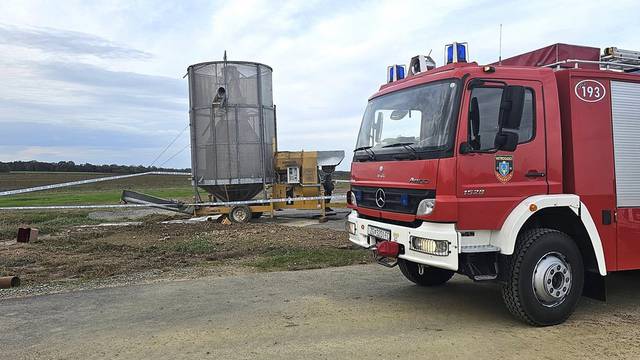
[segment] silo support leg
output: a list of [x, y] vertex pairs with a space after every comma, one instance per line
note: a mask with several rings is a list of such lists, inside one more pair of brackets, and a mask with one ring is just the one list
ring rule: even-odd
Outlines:
[[[328, 221], [327, 217], [326, 216], [326, 203], [324, 199], [320, 199], [322, 200], [319, 200], [321, 205], [321, 215], [319, 219], [320, 224], [321, 223], [324, 223]], [[321, 188], [320, 195], [320, 196], [324, 196], [324, 192]]]

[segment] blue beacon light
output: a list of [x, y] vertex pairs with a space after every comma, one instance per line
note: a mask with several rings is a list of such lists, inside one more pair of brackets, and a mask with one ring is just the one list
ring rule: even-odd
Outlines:
[[403, 207], [408, 207], [409, 205], [409, 197], [407, 193], [402, 193], [401, 196], [400, 200]]
[[387, 83], [390, 83], [396, 81], [401, 80], [405, 78], [406, 70], [406, 66], [404, 65], [393, 65], [387, 67]]
[[454, 42], [445, 46], [445, 51], [446, 57], [445, 61], [447, 65], [448, 64], [459, 62], [467, 62], [468, 52], [468, 43], [460, 43]]

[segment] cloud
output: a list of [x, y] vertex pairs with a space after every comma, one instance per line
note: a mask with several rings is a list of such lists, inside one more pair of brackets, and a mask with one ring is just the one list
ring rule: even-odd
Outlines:
[[91, 55], [102, 58], [109, 59], [127, 58], [130, 59], [148, 59], [153, 56], [146, 52], [130, 48], [115, 43], [101, 37], [80, 32], [42, 27], [20, 27], [4, 25], [0, 25], [0, 44], [22, 47], [40, 50], [44, 52], [71, 55]]
[[[26, 160], [35, 159], [53, 161], [65, 159], [98, 163], [148, 164], [165, 144], [188, 123], [186, 81], [177, 77], [147, 74], [117, 69], [128, 68], [132, 61], [151, 60], [149, 53], [122, 46], [105, 38], [84, 33], [41, 27], [37, 28], [0, 25], [0, 48], [3, 54], [0, 58], [0, 77], [3, 85], [0, 89], [0, 129], [3, 160], [19, 159]], [[188, 163], [188, 156], [178, 155], [170, 166], [184, 166]], [[189, 141], [184, 135], [175, 145], [181, 147]], [[166, 156], [175, 154], [172, 146]]]
[[49, 62], [33, 64], [42, 78], [84, 85], [101, 87], [134, 90], [147, 93], [184, 97], [184, 80], [161, 76], [156, 76], [124, 71], [113, 71], [89, 64], [73, 62]]
[[121, 71], [108, 70], [94, 65], [71, 62], [30, 62], [21, 65], [25, 70], [20, 72], [7, 65], [0, 70], [5, 85], [0, 89], [0, 123], [5, 124], [17, 123], [56, 124], [77, 128], [92, 129], [98, 134], [105, 130], [123, 131], [135, 134], [155, 134], [161, 136], [160, 144], [168, 130], [182, 128], [188, 121], [186, 80]]
[[[503, 24], [502, 56], [506, 57], [558, 42], [640, 49], [640, 42], [632, 29], [637, 20], [636, 1], [620, 0], [603, 7], [598, 1], [519, 1], [453, 0], [428, 2], [416, 0], [380, 1], [232, 1], [161, 3], [147, 1], [57, 2], [26, 0], [4, 4], [0, 24], [0, 126], [24, 124], [24, 129], [50, 124], [45, 131], [59, 140], [38, 136], [26, 143], [31, 151], [19, 147], [18, 143], [0, 151], [3, 157], [36, 156], [73, 160], [90, 155], [94, 162], [113, 162], [138, 163], [152, 160], [186, 125], [188, 117], [187, 84], [181, 77], [189, 64], [220, 59], [224, 50], [229, 50], [229, 59], [261, 62], [274, 67], [273, 82], [274, 100], [278, 107], [279, 148], [283, 150], [344, 149], [348, 157], [341, 167], [348, 168], [362, 113], [368, 99], [384, 81], [386, 65], [407, 63], [410, 57], [433, 50], [432, 55], [441, 66], [444, 44], [454, 41], [469, 41], [471, 58], [481, 63], [494, 62], [498, 55], [498, 24]], [[189, 167], [189, 155], [176, 157], [174, 166]], [[96, 147], [89, 144], [73, 137], [95, 139]], [[117, 146], [109, 147], [109, 138], [116, 138]], [[28, 131], [16, 133], [12, 136], [26, 136]], [[57, 152], [45, 153], [49, 146]], [[189, 142], [187, 134], [179, 141]], [[99, 136], [90, 137], [92, 129]]]

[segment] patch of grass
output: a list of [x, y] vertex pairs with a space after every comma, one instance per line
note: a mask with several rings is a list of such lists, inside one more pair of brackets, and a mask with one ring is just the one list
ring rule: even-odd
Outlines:
[[115, 244], [111, 244], [106, 242], [98, 241], [93, 242], [84, 243], [80, 249], [81, 252], [86, 253], [98, 253], [96, 254], [105, 253], [135, 254], [142, 249], [136, 247], [124, 245]]
[[187, 240], [171, 244], [167, 246], [167, 250], [174, 252], [185, 254], [208, 254], [216, 252], [216, 248], [214, 243], [211, 239], [206, 236], [202, 234], [196, 234], [195, 236]]
[[266, 253], [265, 256], [249, 263], [249, 265], [264, 271], [291, 270], [298, 270], [342, 266], [356, 264], [370, 261], [370, 255], [367, 251], [361, 250], [352, 250], [332, 248], [322, 248], [318, 249], [302, 249], [276, 250]]

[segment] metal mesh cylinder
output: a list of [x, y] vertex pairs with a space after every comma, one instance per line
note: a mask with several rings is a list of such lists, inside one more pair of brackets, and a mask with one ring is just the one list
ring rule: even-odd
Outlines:
[[273, 104], [272, 87], [272, 69], [264, 64], [245, 62], [222, 61], [191, 65], [188, 69], [189, 82], [192, 170], [194, 185], [207, 191], [220, 199], [230, 201], [251, 199], [263, 189], [264, 184], [273, 182], [273, 158], [276, 139], [275, 109]]

